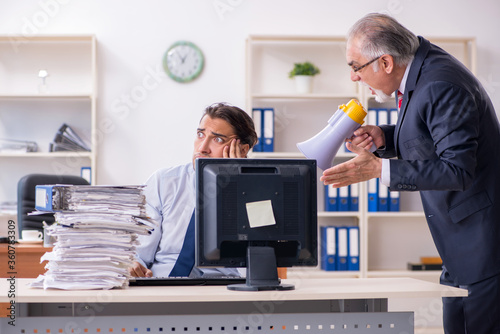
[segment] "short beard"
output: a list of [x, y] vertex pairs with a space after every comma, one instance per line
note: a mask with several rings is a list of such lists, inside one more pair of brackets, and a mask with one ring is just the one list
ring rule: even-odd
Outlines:
[[392, 100], [393, 99], [391, 95], [388, 95], [383, 92], [380, 90], [375, 90], [374, 88], [375, 96], [375, 100], [380, 103], [388, 102]]
[[390, 95], [388, 95], [383, 92], [383, 91], [375, 89], [370, 86], [364, 82], [361, 83], [371, 89], [372, 89], [375, 94], [375, 100], [379, 103], [383, 103], [391, 101], [394, 98]]

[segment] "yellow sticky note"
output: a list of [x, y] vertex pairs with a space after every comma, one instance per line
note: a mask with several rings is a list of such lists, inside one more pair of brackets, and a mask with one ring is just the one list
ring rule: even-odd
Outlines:
[[273, 212], [271, 200], [262, 201], [246, 203], [247, 215], [249, 220], [249, 224], [251, 228], [275, 225], [276, 223]]

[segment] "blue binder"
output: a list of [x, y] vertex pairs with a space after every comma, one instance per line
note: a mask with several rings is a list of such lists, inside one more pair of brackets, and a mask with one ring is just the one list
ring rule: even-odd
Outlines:
[[389, 192], [389, 198], [390, 200], [389, 205], [389, 210], [397, 212], [400, 211], [400, 192], [396, 191], [393, 191]]
[[35, 190], [35, 209], [41, 211], [54, 212], [53, 203], [53, 189], [56, 185], [36, 185]]
[[360, 267], [359, 266], [359, 255], [360, 251], [359, 242], [359, 227], [355, 226], [350, 226], [352, 227], [348, 227], [348, 248], [349, 246], [348, 255], [348, 259], [347, 263], [348, 267], [348, 270], [353, 271], [358, 271]]
[[338, 211], [338, 197], [337, 192], [338, 194], [338, 189], [333, 187], [330, 185], [325, 185], [325, 211]]
[[91, 167], [81, 167], [81, 177], [85, 179], [89, 184], [92, 184], [91, 173]]
[[339, 204], [338, 210], [341, 211], [349, 211], [349, 190], [348, 186], [346, 186], [338, 188]]
[[377, 212], [378, 210], [378, 179], [372, 179], [367, 181], [368, 183], [368, 211], [371, 212]]
[[394, 109], [390, 109], [389, 114], [389, 120], [390, 124], [396, 124], [398, 119], [398, 110], [393, 108]]
[[347, 227], [336, 227], [337, 237], [337, 270], [342, 271], [348, 270], [348, 231]]
[[262, 125], [262, 110], [258, 108], [254, 108], [253, 110], [252, 108], [252, 116], [257, 136], [257, 142], [253, 148], [254, 153], [255, 152], [262, 152], [263, 150], [263, 145], [262, 130], [263, 132]]
[[357, 183], [355, 184], [351, 184], [349, 187], [349, 193], [350, 203], [349, 207], [350, 211], [359, 211], [359, 184]]
[[321, 269], [328, 271], [332, 271], [336, 270], [336, 226], [321, 226]]
[[263, 130], [262, 132], [263, 136], [263, 152], [274, 152], [274, 108], [266, 108], [262, 109], [263, 115], [263, 122], [262, 126]]
[[379, 108], [377, 111], [378, 115], [377, 116], [377, 125], [385, 125], [389, 124], [389, 110], [385, 108]]
[[389, 211], [389, 194], [388, 187], [382, 184], [380, 180], [379, 178], [378, 193], [378, 211], [382, 212]]

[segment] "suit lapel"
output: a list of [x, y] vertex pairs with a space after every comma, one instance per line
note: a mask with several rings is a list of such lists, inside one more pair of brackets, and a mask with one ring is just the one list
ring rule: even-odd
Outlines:
[[[419, 48], [418, 48], [412, 63], [409, 71], [402, 103], [399, 113], [398, 120], [395, 128], [394, 139], [395, 148], [397, 157], [400, 157], [399, 142], [399, 135], [402, 124], [403, 123], [409, 102], [411, 99], [412, 95], [417, 83], [421, 68], [425, 59], [430, 48], [430, 42], [419, 35], [420, 44]], [[397, 102], [397, 91], [396, 93], [396, 104]]]

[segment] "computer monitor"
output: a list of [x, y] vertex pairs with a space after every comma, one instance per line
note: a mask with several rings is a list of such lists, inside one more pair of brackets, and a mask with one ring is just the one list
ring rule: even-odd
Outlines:
[[318, 262], [317, 251], [317, 168], [316, 160], [300, 159], [233, 159], [199, 158], [196, 162], [196, 179], [197, 185], [196, 208], [196, 265], [200, 267], [247, 267], [246, 284], [227, 286], [231, 290], [279, 290], [294, 289], [293, 285], [285, 285], [280, 283], [277, 272], [277, 267], [306, 266], [316, 266]]

